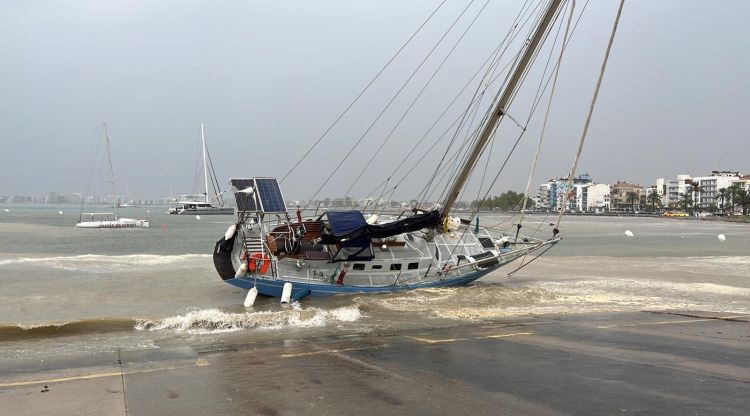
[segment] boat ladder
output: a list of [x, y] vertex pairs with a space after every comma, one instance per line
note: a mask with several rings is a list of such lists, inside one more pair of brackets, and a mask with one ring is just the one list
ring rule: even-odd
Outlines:
[[246, 238], [244, 242], [245, 246], [246, 252], [250, 255], [257, 253], [265, 254], [264, 245], [262, 238]]

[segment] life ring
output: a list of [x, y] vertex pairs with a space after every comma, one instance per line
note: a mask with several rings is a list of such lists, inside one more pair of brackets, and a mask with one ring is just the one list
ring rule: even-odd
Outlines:
[[248, 264], [248, 268], [250, 272], [254, 272], [260, 262], [260, 269], [259, 267], [260, 274], [265, 274], [268, 270], [270, 266], [271, 262], [270, 258], [268, 256], [258, 252], [259, 253], [254, 253], [249, 257]]

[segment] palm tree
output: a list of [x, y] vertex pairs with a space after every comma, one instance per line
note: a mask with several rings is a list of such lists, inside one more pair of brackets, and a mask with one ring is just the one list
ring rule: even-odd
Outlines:
[[691, 189], [693, 197], [693, 202], [697, 205], [697, 209], [700, 213], [701, 209], [701, 201], [700, 197], [702, 192], [704, 191], [705, 187], [701, 186], [699, 182], [694, 181], [690, 181]]
[[692, 192], [686, 192], [682, 194], [679, 195], [681, 196], [680, 203], [684, 211], [689, 212], [689, 208], [693, 206], [693, 201]]
[[635, 206], [635, 202], [639, 199], [637, 194], [636, 193], [631, 191], [632, 192], [627, 192], [626, 197], [626, 201], [631, 204], [631, 207], [632, 211], [635, 211], [634, 206]]
[[726, 188], [720, 188], [717, 192], [716, 196], [720, 203], [720, 210], [723, 214], [724, 210], [724, 204], [726, 200], [730, 197], [730, 191]]
[[728, 189], [730, 202], [730, 206], [733, 213], [735, 210], [735, 206], [741, 206], [740, 202], [738, 197], [739, 197], [741, 193], [744, 189], [737, 183], [733, 183]]
[[750, 194], [744, 188], [739, 188], [734, 198], [734, 204], [738, 205], [742, 210], [742, 215], [747, 215], [750, 208]]
[[656, 190], [652, 190], [648, 195], [647, 198], [647, 202], [652, 205], [651, 206], [651, 210], [655, 212], [657, 204], [658, 205], [660, 209], [662, 205], [661, 198], [661, 197]]

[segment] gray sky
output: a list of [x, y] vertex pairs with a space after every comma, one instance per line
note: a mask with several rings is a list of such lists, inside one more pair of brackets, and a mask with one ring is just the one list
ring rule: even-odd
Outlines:
[[[0, 1], [0, 126], [0, 193], [25, 194], [84, 192], [91, 168], [93, 144], [101, 121], [109, 124], [117, 186], [134, 197], [155, 198], [192, 190], [201, 123], [205, 121], [208, 144], [222, 185], [228, 177], [284, 176], [295, 160], [310, 146], [438, 4], [440, 0], [356, 2], [348, 1], [5, 1]], [[717, 168], [750, 172], [750, 141], [747, 136], [748, 58], [750, 1], [627, 0], [580, 168], [600, 182], [626, 180], [648, 185], [658, 177], [672, 177], [679, 173], [701, 175]], [[536, 183], [565, 174], [570, 168], [618, 2], [598, 0], [589, 5], [566, 53]], [[492, 1], [350, 196], [363, 197], [382, 181], [503, 37], [522, 1]], [[286, 199], [309, 198], [469, 0], [448, 0], [428, 25], [334, 131], [283, 185]], [[420, 74], [375, 128], [318, 197], [341, 196], [456, 39], [485, 1], [475, 1]], [[492, 192], [524, 188], [544, 109], [533, 118], [523, 142]], [[408, 200], [425, 184], [433, 166], [427, 161], [402, 185], [395, 197]], [[494, 175], [516, 133], [512, 125], [504, 125], [491, 156], [489, 172]], [[523, 119], [528, 112], [528, 99], [521, 95], [511, 113]], [[532, 92], [540, 80], [530, 78], [527, 87]], [[476, 177], [468, 191], [476, 193]]]

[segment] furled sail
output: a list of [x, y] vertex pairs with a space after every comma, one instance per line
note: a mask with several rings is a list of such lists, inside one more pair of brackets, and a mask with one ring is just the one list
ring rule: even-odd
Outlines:
[[[320, 241], [325, 244], [340, 244], [355, 240], [378, 238], [384, 238], [426, 228], [435, 228], [439, 223], [440, 219], [440, 215], [439, 211], [436, 210], [425, 213], [417, 214], [394, 222], [383, 224], [367, 224], [360, 211], [345, 211], [331, 212], [327, 213], [331, 226], [331, 232], [323, 234]], [[340, 226], [339, 221], [345, 221], [358, 224], [354, 227], [348, 226]], [[355, 222], [351, 217], [358, 214], [358, 217]]]

